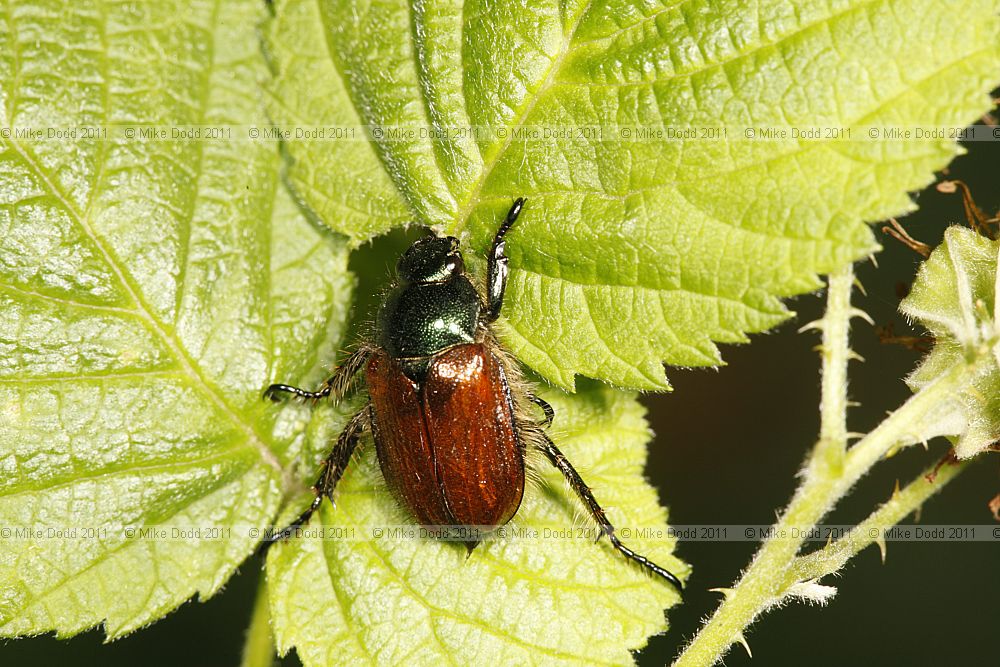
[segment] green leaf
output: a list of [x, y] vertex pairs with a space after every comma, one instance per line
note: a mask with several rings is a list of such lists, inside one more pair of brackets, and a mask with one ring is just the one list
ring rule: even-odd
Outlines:
[[[62, 10], [12, 5], [0, 24], [2, 117], [0, 146], [0, 526], [22, 530], [0, 536], [0, 636], [55, 632], [64, 637], [103, 622], [111, 639], [152, 622], [193, 595], [213, 595], [258, 543], [250, 529], [284, 521], [308, 495], [300, 481], [311, 477], [350, 407], [271, 406], [260, 400], [260, 390], [273, 380], [316, 381], [343, 335], [352, 285], [344, 244], [308, 223], [280, 183], [277, 145], [239, 139], [146, 141], [122, 134], [131, 125], [234, 127], [261, 123], [256, 85], [265, 72], [254, 29], [260, 10], [236, 2], [196, 7], [146, 3], [115, 11], [77, 5]], [[324, 588], [325, 559], [286, 562], [310, 543], [285, 545], [270, 558], [272, 603], [281, 609], [282, 645], [317, 646], [334, 656], [378, 637], [346, 638], [365, 620], [352, 613], [372, 604], [384, 615], [378, 633], [403, 621], [417, 604], [399, 593], [412, 590], [454, 612], [432, 622], [457, 656], [470, 632], [482, 633], [481, 651], [524, 658], [575, 656], [581, 661], [626, 662], [648, 636], [665, 628], [662, 610], [678, 597], [602, 544], [566, 539], [486, 544], [467, 561], [462, 547], [427, 540], [324, 545], [349, 559], [339, 564], [337, 587], [368, 584], [372, 553], [415, 564], [404, 580], [382, 568], [380, 592], [407, 602], [404, 608], [383, 607], [368, 589]], [[633, 396], [592, 387], [573, 398], [549, 395], [559, 410], [556, 435], [620, 526], [666, 529], [664, 511], [641, 475], [649, 431]], [[411, 525], [391, 499], [370, 454], [346, 478], [337, 511], [324, 507], [325, 520], [353, 524], [362, 518]], [[514, 526], [582, 527], [581, 508], [552, 469], [543, 470], [544, 485], [532, 488]], [[226, 539], [141, 539], [126, 530], [153, 526], [162, 529], [227, 528]], [[687, 568], [671, 556], [672, 539], [631, 537], [628, 543], [683, 576]], [[44, 141], [25, 138], [22, 130], [41, 127], [109, 127], [112, 134]], [[286, 615], [342, 606], [347, 610], [331, 631], [332, 616], [288, 628]], [[387, 656], [401, 649], [397, 635], [377, 650]], [[48, 532], [70, 529], [77, 535], [56, 537]], [[507, 602], [489, 610], [480, 600]], [[490, 598], [469, 597], [489, 586]]]
[[[519, 358], [554, 383], [571, 390], [579, 374], [634, 388], [667, 389], [661, 362], [685, 366], [721, 364], [715, 342], [737, 343], [789, 316], [779, 298], [819, 288], [816, 276], [877, 249], [866, 222], [915, 208], [905, 193], [921, 187], [960, 150], [948, 138], [869, 141], [867, 127], [962, 126], [986, 110], [1000, 60], [1000, 24], [996, 0], [943, 3], [936, 0], [851, 0], [827, 3], [791, 3], [774, 0], [733, 3], [533, 0], [525, 3], [443, 0], [419, 2], [279, 1], [267, 38], [274, 71], [269, 114], [283, 128], [335, 125], [355, 130], [348, 140], [289, 140], [290, 184], [323, 222], [359, 241], [412, 219], [464, 237], [481, 256], [512, 198], [527, 195], [529, 203], [508, 244], [512, 273], [501, 337]], [[850, 140], [781, 139], [748, 141], [744, 128], [850, 128]], [[727, 128], [723, 139], [670, 137], [667, 128]], [[531, 140], [527, 131], [569, 127], [573, 136]], [[662, 130], [665, 138], [623, 139], [621, 128]], [[366, 126], [381, 129], [378, 142], [368, 144]], [[580, 134], [580, 128], [602, 128], [602, 135]]]
[[[214, 594], [257, 544], [245, 527], [271, 524], [290, 478], [289, 464], [301, 450], [304, 407], [273, 410], [259, 399], [273, 377], [315, 377], [344, 328], [351, 288], [344, 245], [309, 224], [280, 184], [277, 147], [232, 136], [217, 140], [146, 141], [121, 135], [127, 125], [222, 127], [264, 122], [257, 86], [267, 71], [254, 28], [263, 17], [263, 4], [231, 1], [212, 3], [7, 3], [0, 19], [0, 278], [0, 525], [23, 530], [0, 538], [0, 636], [56, 632], [63, 637], [104, 622], [108, 637], [118, 637], [162, 616], [195, 593]], [[162, 540], [128, 539], [125, 527], [230, 527], [232, 539]], [[76, 128], [75, 134], [56, 140], [24, 138], [27, 128]], [[53, 537], [49, 530], [75, 530], [75, 536]], [[111, 128], [88, 136], [83, 128]]]
[[[398, 664], [631, 664], [630, 650], [643, 646], [649, 635], [666, 630], [662, 609], [678, 601], [677, 593], [613, 551], [605, 539], [595, 544], [592, 537], [545, 537], [544, 530], [592, 530], [580, 504], [557, 471], [542, 458], [533, 462], [536, 481], [526, 489], [524, 501], [503, 539], [481, 543], [469, 556], [463, 543], [391, 536], [386, 527], [397, 526], [417, 530], [386, 489], [370, 440], [362, 440], [362, 454], [347, 471], [337, 490], [337, 508], [325, 503], [309, 530], [324, 530], [327, 537], [305, 537], [271, 548], [267, 564], [273, 630], [281, 654], [293, 648], [306, 665], [361, 663]], [[543, 395], [557, 409], [553, 430], [564, 453], [575, 464], [619, 529], [633, 530], [626, 543], [676, 573], [685, 576], [687, 567], [671, 555], [674, 539], [666, 536], [665, 512], [642, 474], [650, 432], [634, 395], [586, 383], [575, 397], [551, 390]], [[326, 448], [335, 431], [314, 434], [317, 447]], [[634, 529], [647, 528], [659, 535], [638, 539]], [[514, 537], [515, 531], [538, 531], [539, 538]]]
[[963, 227], [951, 227], [946, 232], [942, 243], [921, 266], [910, 294], [901, 304], [901, 311], [927, 328], [935, 339], [934, 347], [907, 381], [912, 390], [917, 391], [958, 365], [970, 363], [979, 358], [989, 358], [970, 383], [936, 409], [938, 426], [935, 435], [957, 436], [955, 451], [958, 458], [967, 458], [983, 451], [1000, 438], [1000, 312], [996, 301], [1000, 244]]

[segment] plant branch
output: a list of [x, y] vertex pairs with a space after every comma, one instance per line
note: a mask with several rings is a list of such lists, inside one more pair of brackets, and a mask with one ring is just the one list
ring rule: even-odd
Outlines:
[[[789, 597], [802, 597], [803, 578], [788, 576], [807, 535], [866, 472], [894, 449], [942, 434], [941, 418], [952, 406], [956, 393], [975, 373], [983, 358], [959, 363], [923, 388], [850, 449], [846, 449], [847, 363], [854, 355], [848, 347], [848, 330], [850, 318], [861, 313], [850, 306], [850, 291], [853, 284], [853, 272], [849, 266], [830, 276], [826, 312], [822, 320], [806, 327], [823, 330], [822, 359], [821, 432], [803, 473], [803, 480], [789, 505], [774, 527], [773, 535], [764, 542], [739, 581], [676, 661], [675, 666], [711, 665], [717, 662], [735, 642], [746, 643], [742, 632], [758, 615]], [[883, 513], [874, 513], [878, 520], [887, 520], [907, 507], [889, 502]], [[842, 548], [844, 561], [855, 553], [846, 542]], [[948, 475], [930, 487], [938, 488], [958, 471], [950, 469]], [[915, 503], [918, 497], [917, 487], [911, 485], [914, 490], [904, 498]]]
[[905, 404], [891, 414], [877, 427], [852, 447], [847, 455], [842, 478], [839, 485], [845, 492], [880, 460], [892, 452], [902, 447], [926, 441], [935, 436], [952, 434], [937, 431], [938, 423], [944, 414], [955, 412], [953, 405], [957, 400], [958, 390], [976, 375], [978, 368], [984, 361], [984, 357], [979, 357], [972, 363], [957, 363], [908, 399]]
[[884, 537], [886, 532], [920, 507], [929, 498], [964, 471], [970, 461], [955, 461], [943, 466], [937, 463], [929, 467], [902, 490], [897, 489], [889, 500], [847, 535], [833, 543], [812, 553], [798, 557], [786, 577], [786, 585], [791, 586], [798, 582], [819, 578], [836, 572], [863, 549], [874, 543], [879, 545], [884, 561], [885, 555]]
[[836, 469], [841, 468], [847, 445], [847, 368], [851, 353], [849, 346], [850, 297], [853, 280], [853, 268], [849, 265], [829, 276], [827, 314], [816, 326], [822, 329], [823, 337], [821, 348], [822, 367], [820, 439], [815, 449], [813, 464]]

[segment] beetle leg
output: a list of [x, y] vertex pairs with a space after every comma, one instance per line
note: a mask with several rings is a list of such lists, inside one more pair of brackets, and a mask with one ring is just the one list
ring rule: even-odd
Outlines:
[[531, 401], [541, 408], [544, 413], [545, 417], [542, 423], [540, 424], [541, 428], [547, 429], [552, 423], [554, 419], [554, 410], [548, 402], [533, 394], [529, 394], [528, 397]]
[[310, 391], [286, 384], [272, 384], [264, 391], [264, 397], [277, 402], [279, 393], [288, 393], [300, 398], [310, 400], [317, 400], [332, 395], [335, 400], [339, 400], [346, 392], [351, 382], [367, 361], [372, 352], [372, 348], [368, 346], [362, 346], [346, 358], [342, 364], [336, 368], [332, 376], [327, 379], [316, 391]]
[[361, 434], [370, 424], [370, 406], [366, 406], [348, 421], [330, 455], [323, 463], [319, 477], [312, 488], [315, 494], [315, 498], [307, 509], [289, 525], [265, 540], [268, 544], [286, 539], [292, 535], [296, 529], [307, 523], [326, 497], [333, 503], [333, 493], [353, 455]]
[[646, 569], [662, 578], [672, 585], [680, 592], [683, 588], [683, 584], [675, 575], [643, 556], [633, 551], [620, 542], [616, 534], [614, 527], [607, 518], [605, 512], [594, 497], [592, 492], [569, 461], [556, 446], [547, 435], [539, 431], [543, 443], [541, 447], [543, 451], [552, 464], [561, 472], [599, 526], [603, 534], [607, 534], [612, 546], [623, 555]]
[[509, 210], [505, 219], [496, 233], [487, 260], [487, 302], [483, 320], [488, 324], [494, 321], [498, 318], [501, 309], [508, 278], [508, 259], [505, 253], [505, 236], [515, 223], [526, 201], [526, 198], [517, 198]]

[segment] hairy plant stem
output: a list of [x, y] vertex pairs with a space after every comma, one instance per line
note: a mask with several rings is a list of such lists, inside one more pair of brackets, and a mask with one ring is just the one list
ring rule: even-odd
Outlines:
[[[827, 316], [823, 322], [815, 324], [822, 329], [823, 339], [820, 349], [822, 361], [821, 416], [820, 437], [815, 449], [811, 465], [835, 471], [841, 470], [846, 451], [848, 434], [846, 420], [848, 402], [847, 393], [847, 367], [849, 359], [849, 329], [851, 308], [850, 297], [853, 280], [853, 273], [849, 265], [848, 270], [829, 275]], [[828, 315], [832, 311], [847, 316], [832, 318]]]
[[270, 626], [270, 616], [266, 577], [262, 571], [253, 607], [250, 623], [247, 629], [241, 662], [241, 667], [273, 667], [275, 656], [275, 645]]
[[946, 466], [935, 462], [902, 490], [897, 489], [889, 500], [846, 536], [814, 552], [796, 558], [795, 565], [786, 572], [785, 584], [791, 586], [798, 582], [813, 580], [838, 571], [848, 560], [873, 543], [878, 544], [884, 560], [885, 556], [885, 533], [907, 516], [918, 509], [931, 496], [966, 469], [970, 461], [951, 461]]
[[[799, 488], [773, 530], [733, 589], [726, 591], [726, 598], [675, 662], [678, 667], [715, 664], [735, 642], [745, 643], [743, 631], [757, 616], [789, 595], [798, 595], [792, 588], [835, 570], [865, 545], [881, 540], [882, 532], [866, 542], [862, 535], [853, 541], [840, 541], [808, 556], [797, 556], [806, 536], [867, 471], [894, 449], [927, 439], [931, 416], [976, 372], [977, 362], [958, 364], [912, 397], [852, 447], [847, 449], [847, 362], [855, 356], [848, 344], [849, 320], [854, 315], [865, 315], [850, 306], [850, 295], [854, 279], [851, 265], [830, 275], [826, 311], [823, 319], [804, 328], [819, 328], [823, 331], [820, 437], [808, 459]], [[920, 477], [862, 524], [863, 528], [889, 528], [918, 507], [920, 503], [960, 472], [962, 466], [945, 466], [932, 483]]]

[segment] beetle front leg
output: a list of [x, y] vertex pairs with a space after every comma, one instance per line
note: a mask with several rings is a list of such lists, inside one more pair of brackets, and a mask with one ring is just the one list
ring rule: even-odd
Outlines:
[[328, 497], [333, 504], [333, 493], [351, 459], [363, 431], [370, 426], [370, 406], [366, 406], [351, 418], [341, 433], [336, 444], [328, 458], [324, 461], [320, 475], [312, 488], [315, 497], [310, 506], [289, 525], [266, 540], [269, 543], [281, 541], [291, 536], [296, 529], [306, 524], [322, 503], [324, 497]]
[[279, 393], [288, 393], [300, 398], [310, 400], [317, 400], [332, 395], [335, 400], [339, 400], [346, 392], [352, 380], [364, 366], [372, 352], [372, 348], [368, 346], [362, 346], [346, 358], [342, 364], [336, 368], [332, 376], [322, 383], [319, 389], [311, 391], [284, 384], [272, 384], [264, 392], [264, 397], [277, 402]]
[[599, 526], [603, 534], [607, 535], [613, 547], [624, 556], [665, 580], [676, 588], [679, 592], [683, 590], [683, 583], [672, 573], [643, 556], [633, 551], [620, 542], [616, 534], [615, 529], [608, 519], [603, 509], [594, 497], [592, 492], [569, 461], [549, 438], [542, 431], [538, 432], [542, 442], [541, 448], [549, 460], [563, 475]]
[[487, 302], [484, 317], [485, 323], [491, 323], [497, 319], [501, 310], [508, 277], [508, 259], [505, 254], [505, 236], [515, 223], [526, 201], [526, 198], [517, 198], [509, 210], [505, 219], [495, 236], [487, 260]]

